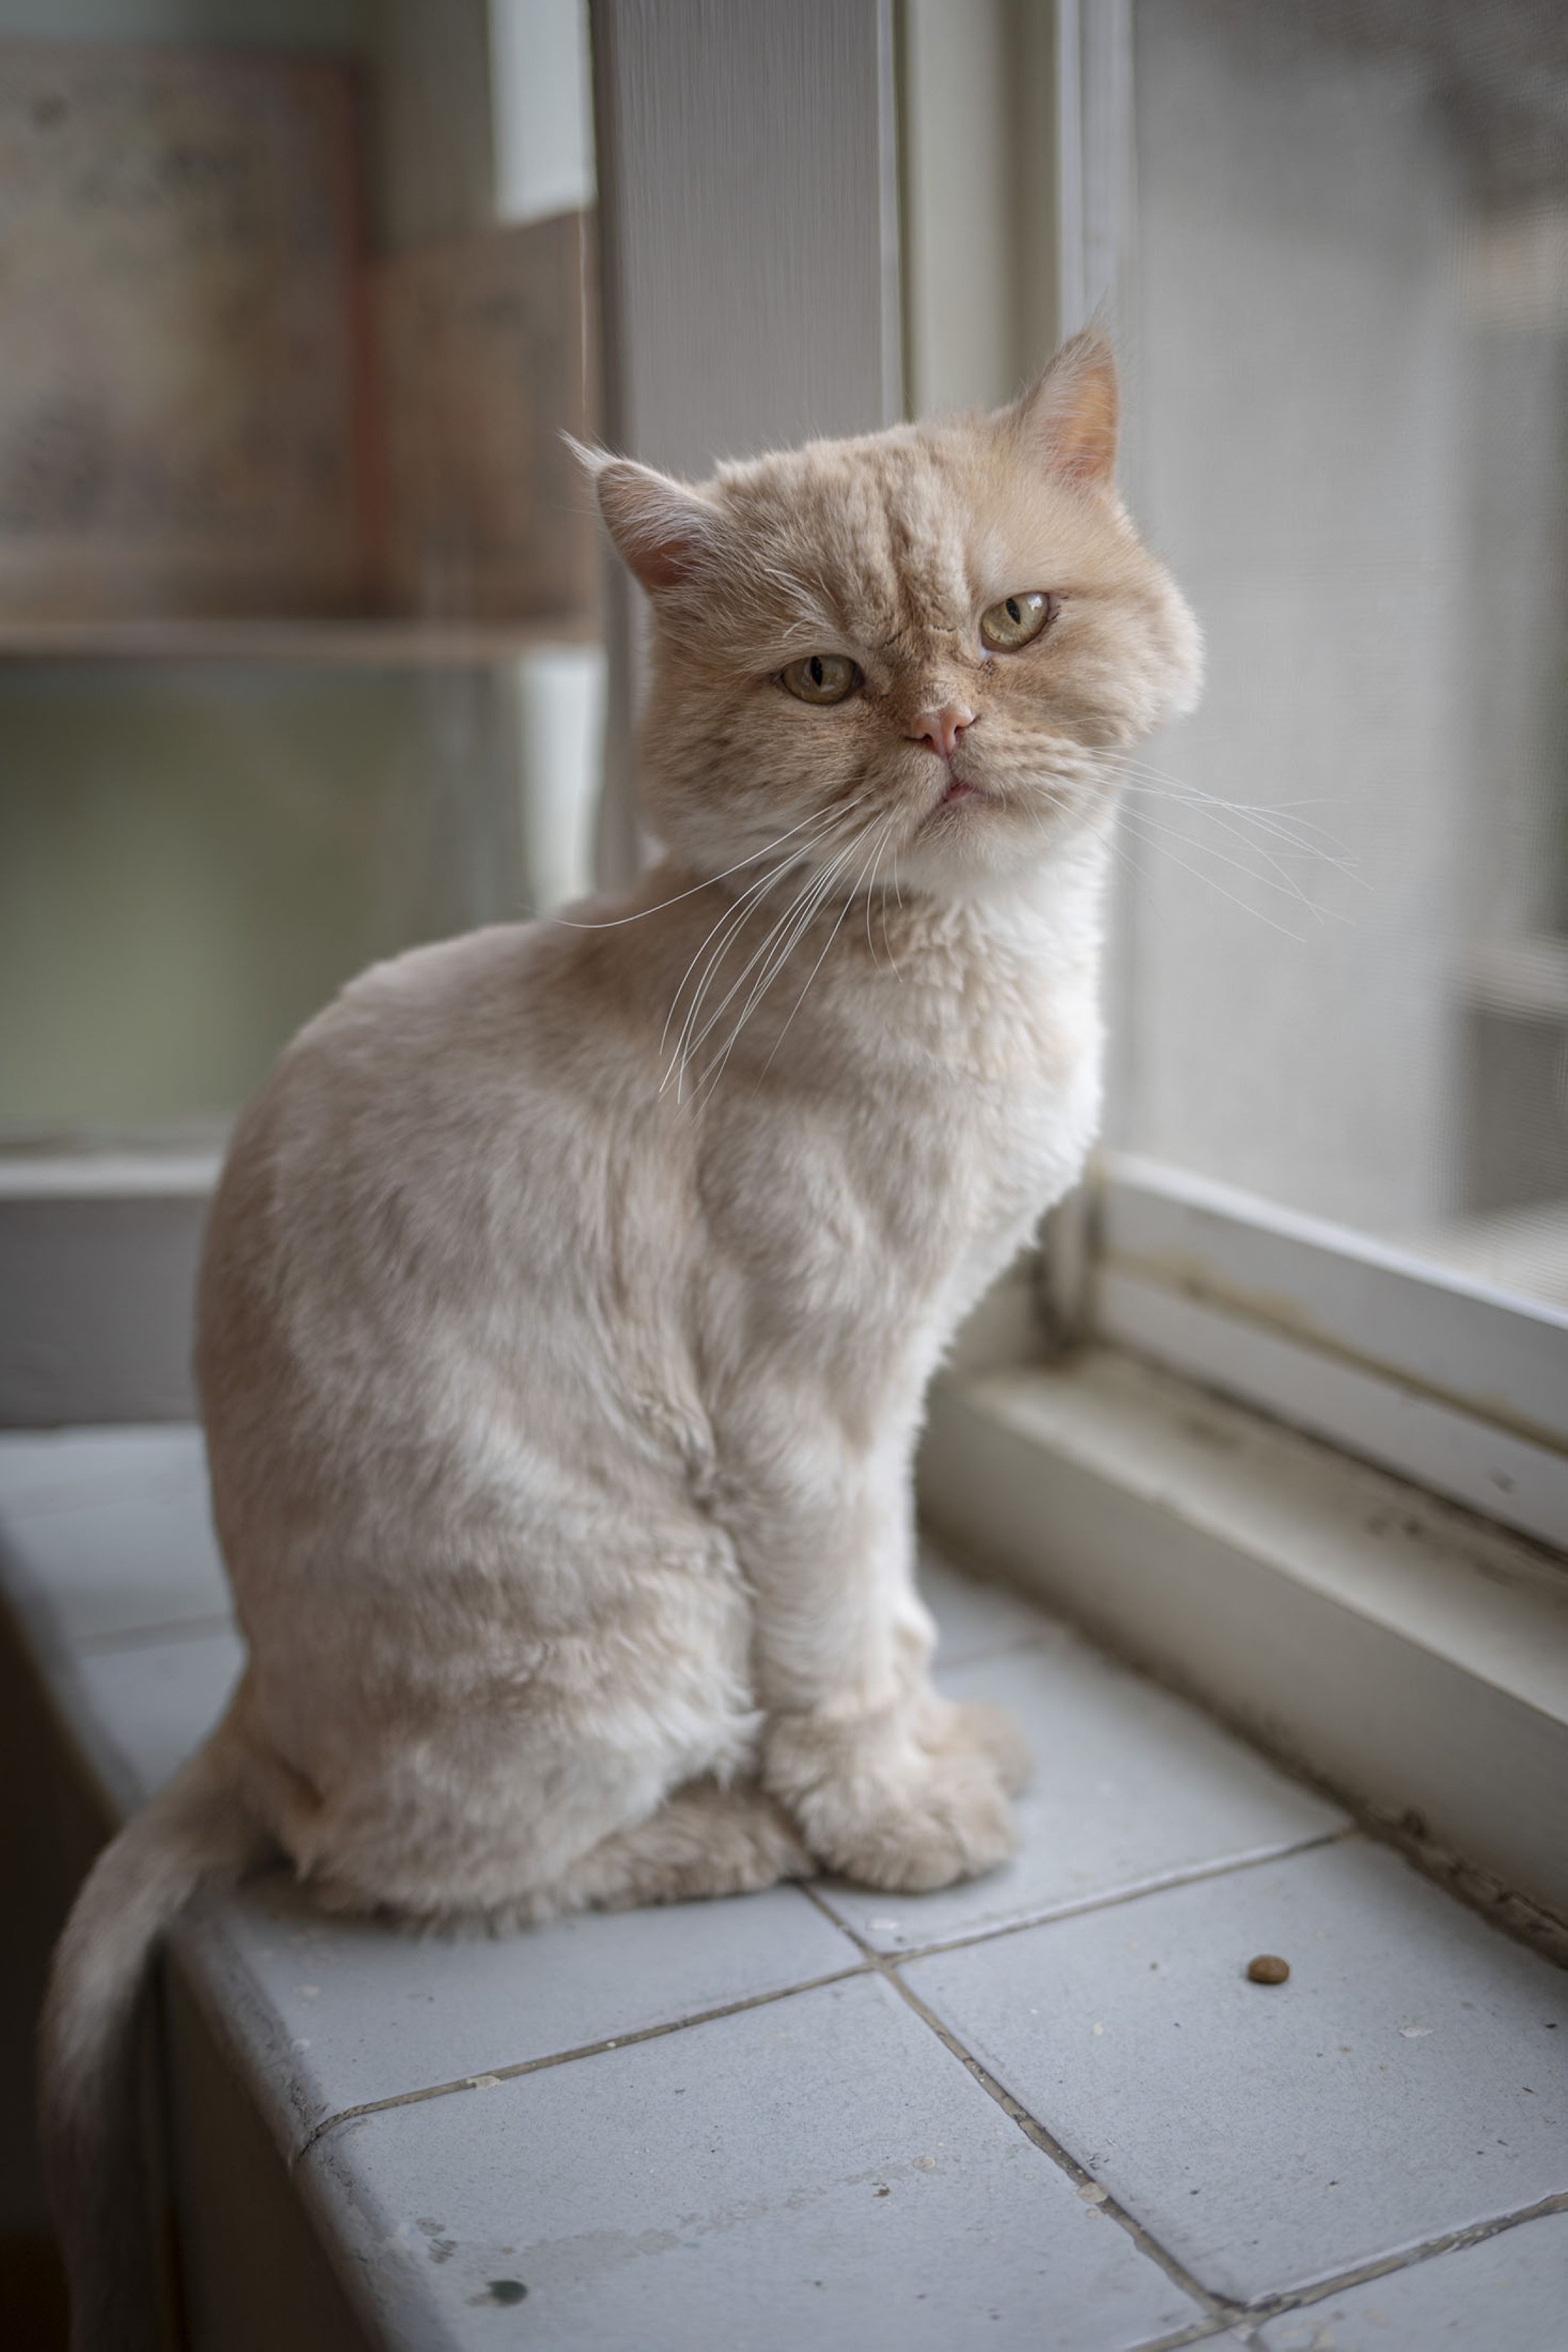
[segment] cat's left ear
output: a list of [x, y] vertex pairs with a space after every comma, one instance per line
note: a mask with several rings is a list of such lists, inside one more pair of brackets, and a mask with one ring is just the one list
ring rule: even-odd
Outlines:
[[1120, 409], [1119, 389], [1113, 352], [1108, 336], [1099, 327], [1089, 327], [1065, 343], [1034, 385], [1000, 415], [1023, 446], [1047, 470], [1071, 482], [1099, 489], [1110, 489], [1113, 478]]
[[722, 516], [699, 492], [635, 461], [583, 446], [572, 440], [572, 451], [592, 477], [601, 509], [614, 544], [635, 578], [651, 595], [685, 585], [714, 567], [724, 553], [727, 532]]

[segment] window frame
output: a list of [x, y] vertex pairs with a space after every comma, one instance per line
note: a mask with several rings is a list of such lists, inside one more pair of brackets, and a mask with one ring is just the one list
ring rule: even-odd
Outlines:
[[1092, 1171], [1087, 1324], [1093, 1336], [1163, 1364], [1543, 1542], [1561, 1543], [1568, 1530], [1568, 1316], [1442, 1269], [1348, 1228], [1297, 1213], [1197, 1175], [1124, 1152], [1103, 1152]]

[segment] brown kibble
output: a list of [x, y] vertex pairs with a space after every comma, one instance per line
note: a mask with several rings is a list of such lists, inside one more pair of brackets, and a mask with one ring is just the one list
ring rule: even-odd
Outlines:
[[1261, 1954], [1252, 1958], [1247, 1967], [1247, 1977], [1253, 1982], [1268, 1985], [1281, 1984], [1288, 1980], [1291, 1973], [1289, 1963], [1278, 1955]]

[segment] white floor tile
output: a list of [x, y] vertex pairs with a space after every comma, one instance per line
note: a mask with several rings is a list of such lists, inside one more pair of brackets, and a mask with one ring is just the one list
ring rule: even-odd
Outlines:
[[348, 2247], [348, 2267], [389, 2346], [423, 2352], [495, 2346], [507, 2317], [530, 2352], [1124, 2352], [1193, 2321], [1197, 2308], [1114, 2222], [1095, 2212], [881, 1979], [862, 1978], [484, 2089], [383, 2111], [329, 2133], [303, 2162], [312, 2198]]
[[515, 2065], [663, 2025], [859, 1966], [858, 1951], [798, 1889], [779, 1887], [756, 1896], [566, 1919], [503, 1937], [414, 1937], [377, 1923], [329, 1919], [281, 1873], [208, 1906], [181, 1931], [180, 1949], [209, 2004], [215, 2000], [238, 2035], [290, 2153], [329, 2116], [356, 2105]]
[[[967, 2047], [1210, 2292], [1253, 2302], [1568, 2190], [1568, 1979], [1451, 1901], [1385, 1849], [1343, 1843], [909, 1964], [907, 1981]], [[1249, 1959], [1266, 1951], [1290, 1962], [1290, 1982], [1268, 1988], [1247, 1979]]]

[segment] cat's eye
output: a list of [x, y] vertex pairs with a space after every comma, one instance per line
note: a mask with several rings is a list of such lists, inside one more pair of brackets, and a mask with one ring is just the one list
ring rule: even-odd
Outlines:
[[984, 645], [994, 650], [1016, 651], [1040, 635], [1059, 610], [1059, 599], [1046, 592], [1021, 592], [1007, 597], [982, 614], [979, 629]]
[[830, 654], [814, 654], [789, 664], [780, 674], [781, 681], [789, 693], [805, 703], [827, 706], [843, 701], [862, 681], [862, 674], [856, 663], [845, 656]]

